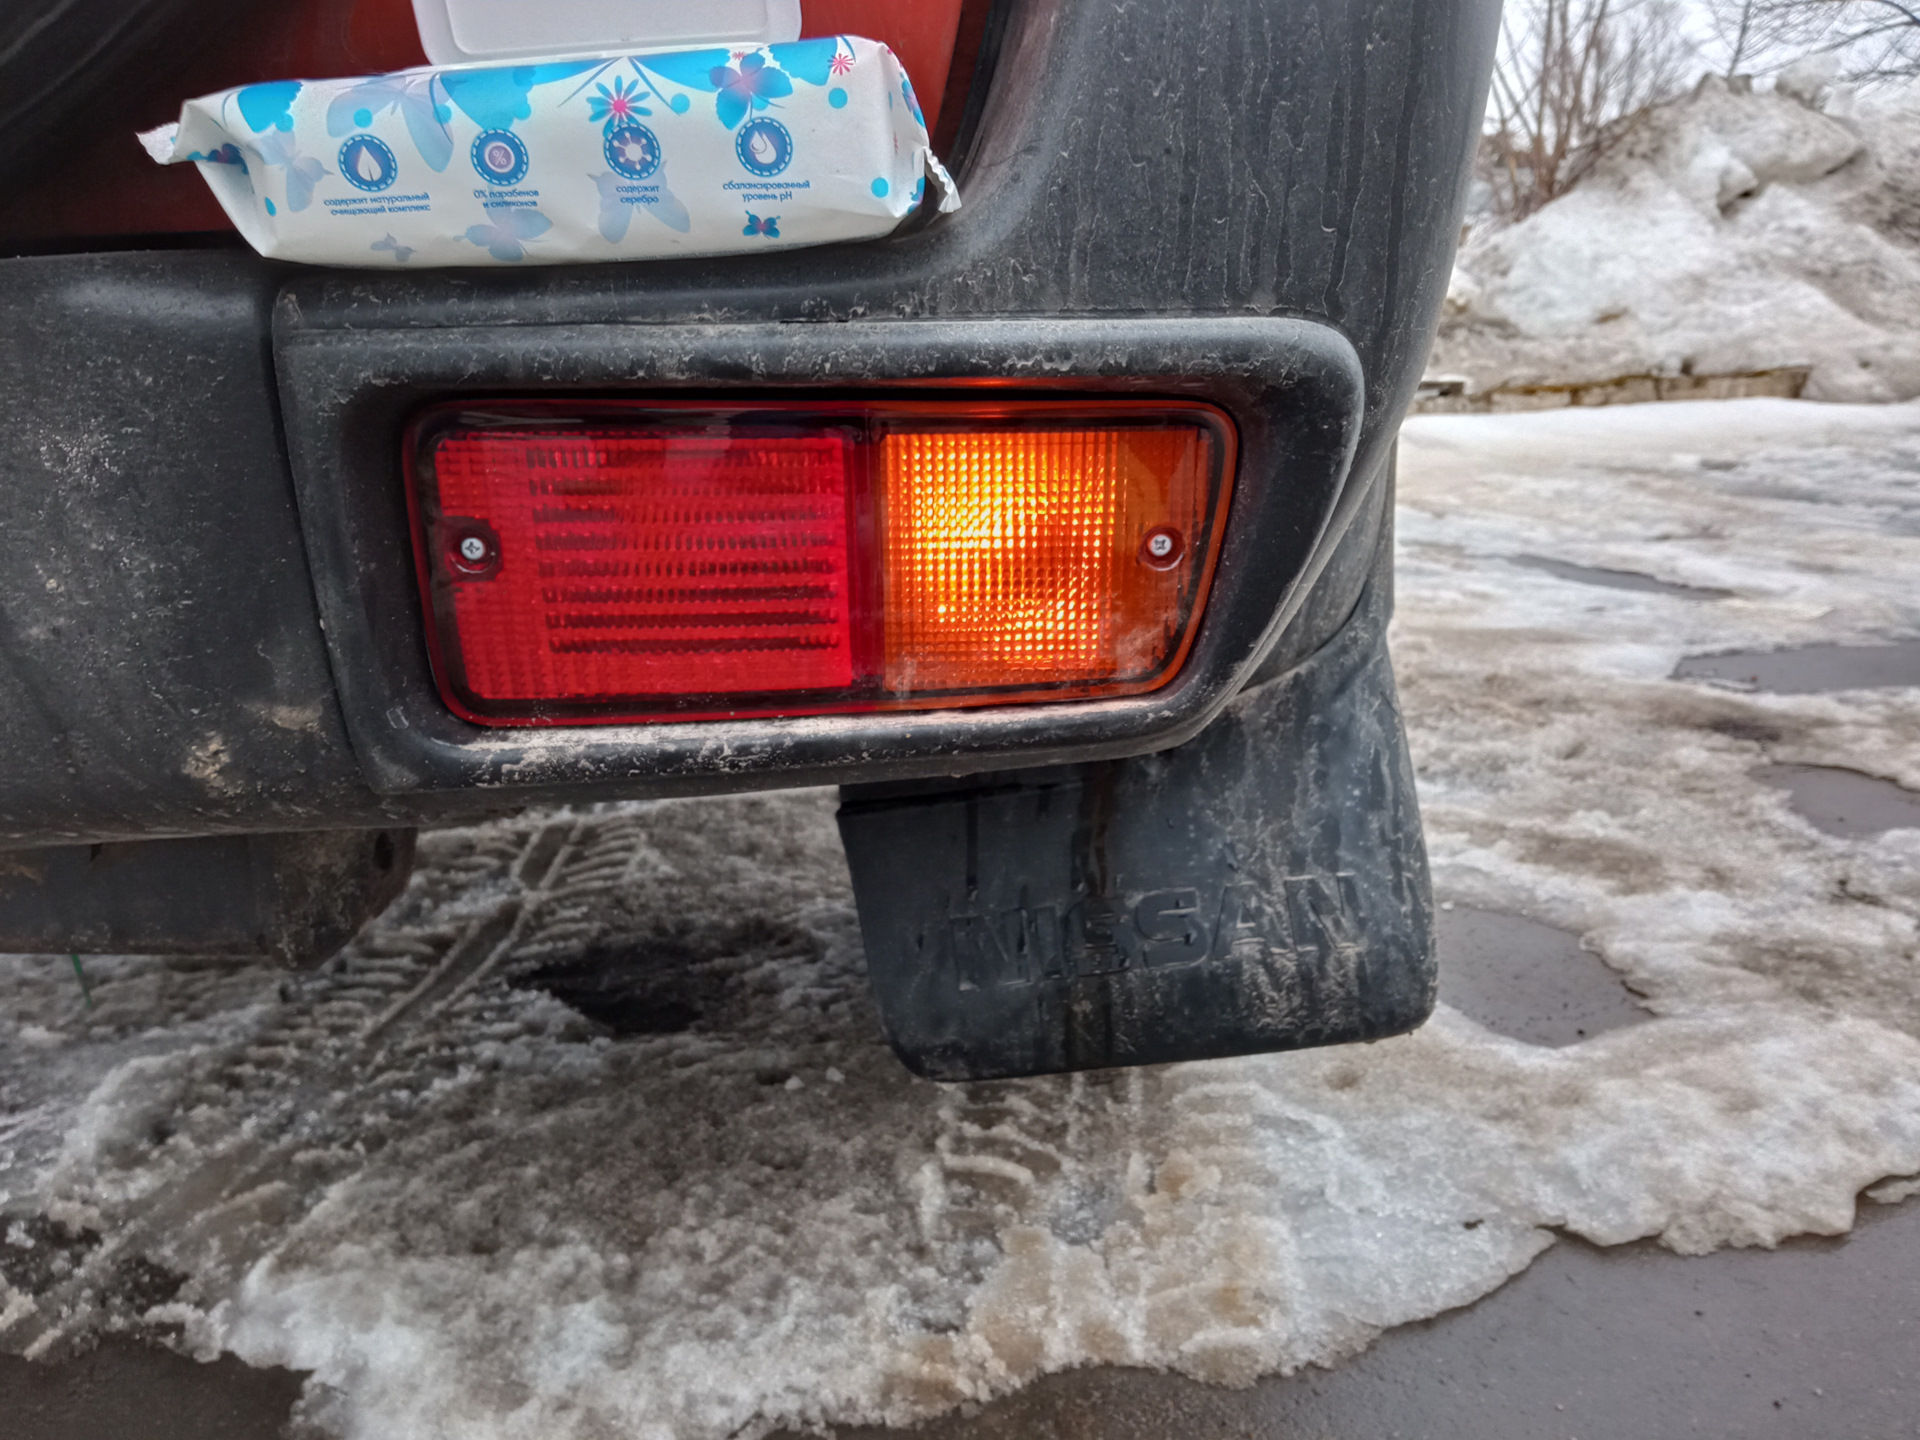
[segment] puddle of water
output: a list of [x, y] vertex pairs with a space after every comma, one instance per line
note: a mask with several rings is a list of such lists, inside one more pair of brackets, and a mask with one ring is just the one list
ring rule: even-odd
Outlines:
[[1779, 764], [1760, 767], [1752, 772], [1757, 780], [1787, 791], [1792, 808], [1823, 832], [1844, 837], [1866, 837], [1901, 828], [1920, 828], [1920, 795], [1889, 781], [1844, 768], [1804, 765]]
[[1576, 935], [1536, 921], [1500, 913], [1460, 907], [1437, 912], [1440, 999], [1500, 1035], [1558, 1049], [1603, 1032], [1651, 1019], [1599, 957], [1582, 949]]
[[102, 1440], [106, 1437], [138, 1437], [142, 1440], [274, 1440], [292, 1430], [291, 1412], [302, 1387], [303, 1375], [283, 1369], [252, 1369], [228, 1354], [205, 1364], [157, 1346], [109, 1335], [94, 1349], [48, 1364], [0, 1354], [0, 1431], [10, 1440]]
[[1920, 640], [1905, 640], [1882, 645], [1854, 646], [1819, 644], [1767, 651], [1739, 651], [1683, 657], [1670, 678], [1721, 680], [1772, 693], [1804, 694], [1856, 689], [1920, 686]]
[[598, 945], [583, 953], [516, 977], [515, 985], [542, 990], [618, 1038], [678, 1033], [707, 1023], [724, 1024], [728, 1015], [739, 1008], [745, 993], [740, 975], [757, 961], [817, 952], [817, 942], [801, 931], [752, 918], [743, 924]]
[[1590, 567], [1542, 556], [1524, 554], [1506, 557], [1511, 564], [1543, 572], [1568, 581], [1606, 588], [1667, 595], [1696, 600], [1712, 600], [1728, 598], [1734, 593], [1725, 589], [1692, 586], [1664, 581], [1636, 572]]

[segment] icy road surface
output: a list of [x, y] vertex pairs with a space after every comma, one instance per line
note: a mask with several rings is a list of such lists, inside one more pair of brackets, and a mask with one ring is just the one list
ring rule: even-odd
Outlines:
[[[1382, 1329], [1464, 1303], [1501, 1284], [1567, 1231], [1607, 1244], [1651, 1235], [1684, 1252], [1846, 1230], [1863, 1187], [1894, 1201], [1920, 1166], [1920, 828], [1849, 838], [1822, 832], [1755, 772], [1768, 765], [1848, 766], [1920, 790], [1920, 688], [1776, 695], [1669, 677], [1683, 655], [1818, 642], [1880, 644], [1920, 632], [1920, 410], [1756, 401], [1413, 421], [1403, 444], [1397, 653], [1441, 899], [1581, 932], [1657, 1017], [1559, 1050], [1504, 1039], [1445, 1008], [1417, 1035], [1368, 1047], [1087, 1077], [944, 1089], [910, 1079], [883, 1047], [869, 1003], [828, 793], [601, 807], [424, 836], [417, 877], [399, 905], [320, 975], [93, 960], [89, 1011], [65, 959], [0, 960], [0, 1345], [49, 1357], [108, 1327], [313, 1372], [301, 1410], [313, 1433], [365, 1440], [683, 1440], [760, 1434], [782, 1421], [908, 1419], [1084, 1362], [1161, 1366], [1226, 1383], [1351, 1354]], [[1583, 584], [1572, 565], [1647, 576], [1660, 587]]]

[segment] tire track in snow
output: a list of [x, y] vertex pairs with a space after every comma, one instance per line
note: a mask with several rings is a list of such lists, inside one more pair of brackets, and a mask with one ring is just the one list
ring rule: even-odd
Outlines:
[[[241, 1135], [200, 1147], [148, 1194], [132, 1221], [111, 1227], [65, 1278], [0, 1318], [0, 1343], [32, 1358], [49, 1357], [99, 1319], [128, 1264], [155, 1251], [191, 1261], [195, 1274], [232, 1277], [244, 1272], [298, 1217], [301, 1193], [318, 1198], [311, 1171], [320, 1163], [337, 1176], [350, 1170], [365, 1153], [318, 1157], [308, 1152], [317, 1138], [339, 1127], [343, 1108], [418, 1082], [423, 1056], [445, 1075], [460, 1046], [441, 1042], [438, 1031], [531, 933], [551, 893], [578, 903], [583, 888], [577, 876], [548, 891], [587, 834], [588, 824], [565, 813], [538, 826], [514, 850], [486, 849], [425, 871], [434, 878], [484, 887], [485, 901], [470, 918], [450, 922], [431, 902], [420, 917], [418, 896], [406, 895], [319, 972], [282, 981], [280, 1007], [254, 1035], [234, 1046], [182, 1091], [177, 1108], [222, 1107], [235, 1092], [246, 1091], [254, 1112]], [[623, 867], [604, 858], [620, 839], [597, 846], [587, 888]], [[170, 1138], [161, 1121], [152, 1136], [163, 1149]]]

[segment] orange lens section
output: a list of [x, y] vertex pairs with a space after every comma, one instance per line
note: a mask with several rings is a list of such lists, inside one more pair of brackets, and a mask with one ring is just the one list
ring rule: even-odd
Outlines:
[[1042, 685], [1069, 694], [1149, 687], [1183, 651], [1217, 532], [1211, 514], [1220, 466], [1217, 436], [1198, 424], [1120, 428], [889, 430], [881, 440], [879, 499], [884, 627], [882, 690], [896, 695]]

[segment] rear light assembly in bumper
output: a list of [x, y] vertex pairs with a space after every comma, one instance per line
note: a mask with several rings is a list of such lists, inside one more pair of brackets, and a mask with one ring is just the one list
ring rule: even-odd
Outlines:
[[1330, 328], [1284, 317], [933, 319], [677, 324], [563, 320], [571, 276], [533, 307], [474, 290], [457, 326], [432, 308], [367, 324], [331, 315], [327, 276], [301, 280], [275, 312], [275, 353], [301, 527], [343, 721], [368, 783], [385, 796], [489, 789], [516, 802], [889, 780], [1140, 754], [1180, 744], [1221, 711], [1281, 634], [1361, 493], [1347, 484], [1365, 393], [1354, 349]]
[[721, 404], [653, 401], [432, 406], [412, 427], [407, 446], [414, 539], [435, 678], [450, 709], [484, 725], [554, 725], [937, 708], [1114, 697], [1150, 692], [1173, 678], [1189, 650], [1220, 549], [1236, 451], [1233, 424], [1210, 404], [1149, 401], [727, 401]]

